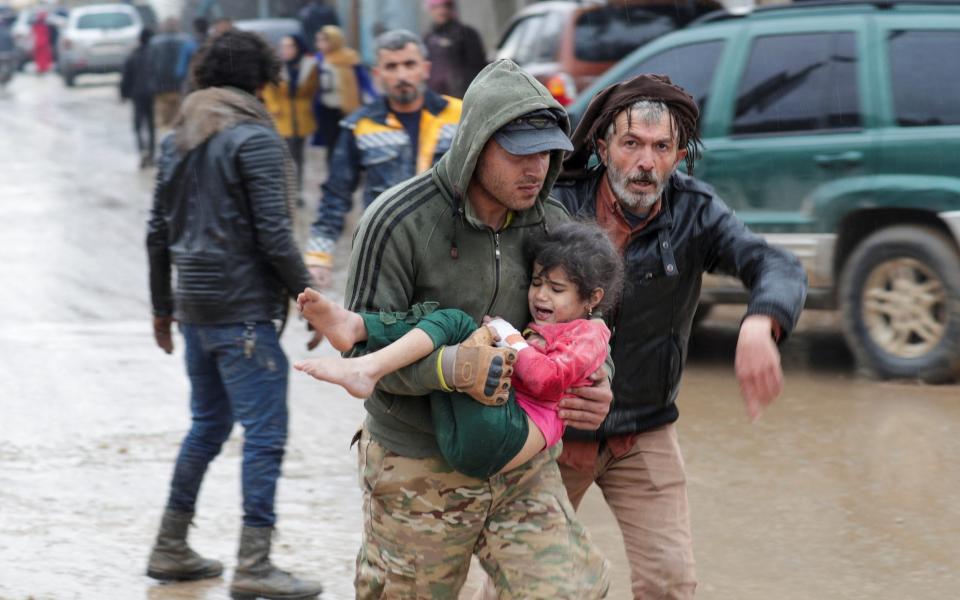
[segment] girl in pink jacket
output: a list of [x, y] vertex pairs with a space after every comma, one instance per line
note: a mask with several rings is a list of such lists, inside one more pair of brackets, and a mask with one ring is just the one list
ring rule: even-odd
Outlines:
[[[556, 226], [533, 246], [534, 265], [527, 297], [532, 320], [522, 333], [503, 319], [486, 317], [479, 328], [470, 316], [457, 309], [436, 309], [435, 304], [419, 304], [404, 313], [353, 313], [333, 303], [309, 288], [298, 297], [298, 307], [314, 328], [328, 338], [336, 349], [346, 353], [361, 343], [369, 353], [353, 358], [328, 357], [297, 362], [294, 367], [320, 380], [337, 384], [359, 399], [369, 396], [380, 377], [424, 358], [442, 346], [453, 347], [457, 356], [448, 357], [446, 347], [437, 366], [450, 388], [431, 395], [431, 412], [441, 453], [454, 468], [470, 476], [485, 477], [519, 466], [544, 449], [557, 444], [565, 427], [558, 414], [557, 404], [570, 388], [592, 385], [590, 378], [606, 361], [611, 331], [593, 312], [612, 308], [622, 286], [623, 270], [621, 257], [604, 232], [595, 223], [573, 222]], [[486, 373], [499, 356], [503, 361], [502, 369], [512, 372], [513, 396], [507, 386], [492, 390], [482, 385], [457, 387], [457, 371]], [[504, 352], [476, 352], [477, 348], [496, 345]]]

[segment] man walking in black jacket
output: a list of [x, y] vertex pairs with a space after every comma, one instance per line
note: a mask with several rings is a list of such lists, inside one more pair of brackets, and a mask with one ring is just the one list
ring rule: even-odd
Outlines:
[[179, 29], [179, 21], [175, 18], [171, 17], [164, 20], [160, 28], [160, 32], [151, 39], [147, 53], [150, 72], [150, 81], [154, 95], [156, 126], [162, 130], [173, 126], [179, 106], [183, 78], [178, 72], [178, 65], [181, 52], [188, 39]]
[[155, 129], [153, 104], [154, 98], [147, 55], [149, 42], [154, 32], [146, 27], [141, 30], [139, 38], [139, 46], [129, 55], [124, 64], [120, 88], [121, 99], [131, 101], [133, 105], [133, 126], [140, 158], [140, 167], [144, 168], [153, 164], [155, 148]]
[[[319, 595], [322, 586], [295, 577], [273, 566], [269, 557], [275, 520], [274, 501], [287, 434], [287, 359], [279, 344], [279, 325], [285, 319], [290, 299], [311, 283], [294, 240], [290, 216], [297, 194], [295, 167], [263, 104], [255, 96], [265, 85], [278, 80], [280, 66], [270, 46], [258, 34], [230, 30], [208, 43], [197, 56], [194, 74], [199, 89], [185, 99], [179, 126], [162, 143], [154, 201], [147, 234], [155, 341], [167, 353], [172, 352], [171, 322], [178, 321], [186, 344], [186, 362], [191, 384], [192, 427], [181, 445], [160, 530], [148, 564], [148, 575], [159, 580], [181, 580], [217, 577], [222, 571], [221, 563], [201, 557], [187, 545], [186, 539], [203, 476], [238, 420], [244, 427], [242, 485], [244, 514], [237, 565], [231, 587], [232, 598], [305, 599]], [[177, 290], [171, 291], [171, 266], [177, 270]]]
[[476, 29], [461, 22], [457, 14], [455, 0], [427, 0], [426, 4], [432, 21], [430, 29], [424, 33], [423, 38], [431, 64], [428, 85], [430, 89], [439, 94], [462, 98], [473, 79], [488, 64], [482, 41]]
[[[596, 481], [620, 524], [630, 565], [634, 598], [692, 598], [696, 585], [684, 466], [674, 425], [679, 416], [676, 400], [704, 271], [737, 275], [751, 292], [736, 350], [735, 369], [749, 417], [754, 418], [782, 391], [783, 380], [777, 344], [794, 328], [806, 296], [806, 276], [796, 257], [767, 243], [747, 228], [706, 184], [675, 170], [684, 159], [691, 174], [699, 144], [697, 131], [698, 109], [693, 99], [664, 76], [642, 75], [601, 91], [592, 101], [573, 137], [574, 152], [563, 165], [570, 179], [555, 186], [553, 192], [574, 215], [595, 218], [625, 254], [626, 278], [620, 309], [607, 317], [615, 333], [611, 343], [615, 369], [613, 406], [599, 430], [587, 432], [568, 428], [560, 463], [566, 489], [574, 506], [578, 506], [589, 486]], [[588, 170], [589, 157], [596, 151], [601, 164]]]

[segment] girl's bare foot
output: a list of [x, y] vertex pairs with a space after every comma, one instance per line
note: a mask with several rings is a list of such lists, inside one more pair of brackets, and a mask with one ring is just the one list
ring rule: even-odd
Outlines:
[[342, 387], [353, 396], [359, 398], [366, 398], [370, 396], [379, 378], [375, 371], [363, 357], [353, 358], [325, 357], [300, 361], [294, 364], [294, 368], [310, 375], [319, 380], [336, 384]]
[[346, 309], [331, 301], [315, 290], [307, 288], [297, 297], [297, 304], [301, 313], [315, 330], [319, 332], [329, 340], [335, 349], [342, 352], [347, 352], [356, 344], [367, 339], [366, 329], [361, 316]]

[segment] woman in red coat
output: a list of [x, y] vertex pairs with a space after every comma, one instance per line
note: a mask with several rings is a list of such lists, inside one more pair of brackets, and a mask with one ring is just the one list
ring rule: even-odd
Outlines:
[[46, 22], [47, 12], [39, 12], [33, 25], [32, 30], [34, 42], [33, 57], [36, 67], [37, 73], [44, 73], [50, 69], [52, 62], [52, 50], [50, 42], [50, 29]]

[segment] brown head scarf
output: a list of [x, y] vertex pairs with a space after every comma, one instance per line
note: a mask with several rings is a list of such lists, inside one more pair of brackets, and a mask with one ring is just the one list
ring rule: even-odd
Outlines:
[[337, 80], [339, 87], [337, 91], [340, 99], [340, 110], [346, 115], [356, 110], [362, 103], [355, 67], [361, 63], [359, 55], [355, 50], [346, 46], [343, 33], [339, 27], [332, 25], [326, 25], [319, 30], [327, 39], [331, 49], [324, 56], [324, 62], [338, 73]]
[[697, 127], [699, 111], [694, 99], [684, 90], [671, 82], [667, 75], [641, 74], [629, 80], [608, 86], [594, 96], [582, 117], [572, 137], [574, 152], [564, 161], [564, 175], [571, 176], [583, 175], [590, 157], [595, 150], [597, 137], [603, 135], [620, 112], [640, 100], [650, 100], [664, 103], [673, 117], [678, 130], [678, 148], [687, 148], [688, 152], [686, 159], [687, 172], [692, 174], [695, 160], [698, 155], [701, 144]]

